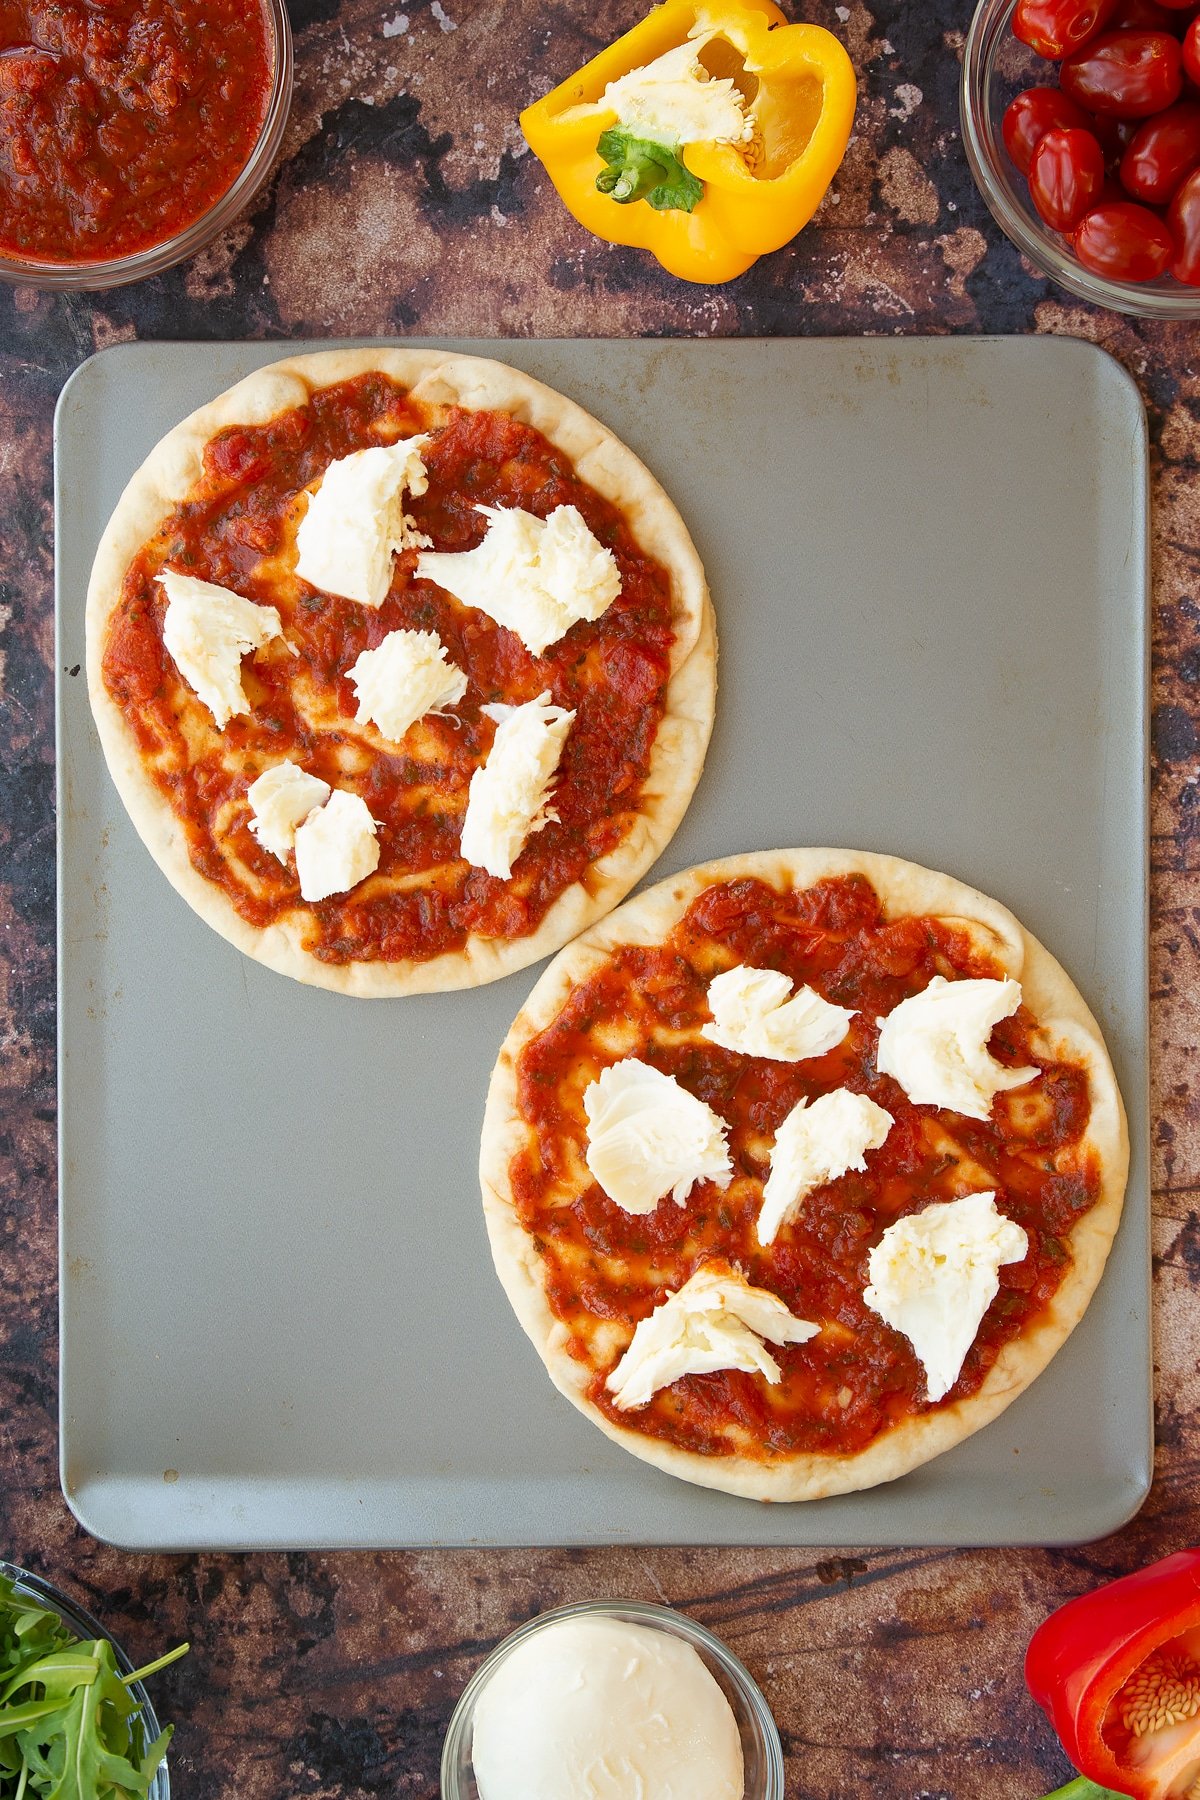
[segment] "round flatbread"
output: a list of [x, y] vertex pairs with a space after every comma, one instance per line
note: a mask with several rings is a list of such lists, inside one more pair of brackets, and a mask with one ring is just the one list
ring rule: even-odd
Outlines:
[[[700, 775], [714, 715], [716, 647], [713, 613], [700, 560], [678, 511], [639, 458], [577, 404], [501, 362], [424, 350], [375, 348], [292, 357], [263, 368], [186, 419], [158, 444], [127, 486], [98, 548], [86, 602], [89, 697], [110, 771], [137, 830], [161, 868], [195, 911], [240, 949], [279, 972], [349, 994], [376, 996], [469, 986], [498, 978], [555, 950], [612, 907], [655, 860], [676, 830]], [[296, 574], [296, 532], [330, 461], [414, 435], [424, 437], [428, 491], [405, 498], [412, 525], [439, 552], [472, 549], [486, 533], [479, 507], [521, 508], [542, 518], [573, 505], [616, 560], [622, 591], [597, 620], [583, 619], [535, 656], [514, 632], [415, 574], [416, 546], [396, 555], [389, 593], [378, 611], [313, 587]], [[543, 694], [575, 715], [549, 797], [549, 811], [503, 879], [465, 861], [458, 842], [472, 774], [486, 762], [499, 725], [484, 707], [529, 703]], [[365, 801], [376, 827], [379, 866], [349, 889], [312, 903], [302, 900], [293, 855], [274, 855], [255, 839], [248, 788], [285, 760]], [[283, 632], [244, 656], [240, 672], [250, 708], [219, 727], [163, 644], [164, 567], [218, 585], [279, 614]], [[398, 743], [358, 716], [348, 672], [362, 651], [393, 630], [435, 632], [468, 686], [460, 703], [418, 719]]]
[[[957, 1443], [998, 1415], [1040, 1372], [1079, 1321], [1098, 1282], [1120, 1217], [1129, 1158], [1124, 1110], [1096, 1020], [1061, 967], [1003, 906], [952, 878], [891, 857], [822, 848], [744, 855], [689, 870], [646, 891], [575, 941], [545, 971], [506, 1038], [490, 1082], [480, 1161], [485, 1218], [497, 1271], [517, 1315], [559, 1389], [600, 1428], [639, 1457], [685, 1480], [762, 1500], [797, 1502], [893, 1480]], [[998, 1269], [999, 1289], [946, 1396], [934, 1404], [912, 1342], [865, 1303], [870, 1252], [895, 1220], [970, 1194], [992, 1192], [997, 1212], [1026, 1233], [1026, 1253]], [[603, 1070], [628, 1058], [647, 1062], [707, 1104], [727, 1128], [734, 1177], [725, 1187], [699, 1180], [680, 1207], [667, 1194], [648, 1215], [631, 1214], [612, 1200], [590, 1173], [584, 1095]], [[820, 1329], [808, 1342], [766, 1344], [782, 1373], [778, 1384], [745, 1369], [683, 1374], [639, 1407], [620, 1411], [607, 1382], [639, 1324], [701, 1269], [733, 1272]], [[936, 978], [1019, 981], [1022, 1005], [990, 1035], [990, 1055], [1008, 1069], [1035, 1068], [1036, 1079], [997, 1094], [986, 1120], [910, 1100], [897, 1081], [875, 1066], [882, 1018]], [[756, 1232], [774, 1139], [790, 1109], [841, 1087], [868, 1096], [895, 1121], [882, 1146], [866, 1152], [865, 1168], [816, 1187], [766, 1246]], [[708, 1040], [708, 981], [736, 965], [774, 969], [854, 1014], [844, 1041], [824, 1055], [790, 1062], [743, 1054]]]

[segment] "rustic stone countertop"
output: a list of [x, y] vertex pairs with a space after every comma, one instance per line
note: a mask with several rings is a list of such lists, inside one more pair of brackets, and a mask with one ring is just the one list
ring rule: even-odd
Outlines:
[[[1196, 886], [1200, 744], [1200, 339], [1196, 327], [1140, 324], [1071, 301], [1030, 272], [990, 220], [973, 186], [959, 138], [956, 83], [970, 0], [812, 0], [806, 11], [849, 44], [862, 82], [856, 135], [832, 193], [803, 237], [728, 286], [707, 290], [676, 282], [645, 257], [594, 243], [567, 216], [517, 129], [517, 111], [636, 19], [644, 1], [290, 0], [298, 54], [295, 98], [281, 162], [252, 212], [197, 260], [140, 286], [94, 296], [0, 291], [0, 1193], [4, 1197], [0, 1270], [0, 1552], [52, 1576], [100, 1613], [139, 1658], [186, 1634], [194, 1651], [156, 1681], [160, 1711], [179, 1726], [171, 1763], [179, 1794], [258, 1800], [436, 1794], [440, 1742], [456, 1696], [484, 1652], [516, 1623], [562, 1601], [609, 1594], [673, 1602], [719, 1632], [759, 1678], [782, 1729], [792, 1797], [1030, 1800], [1068, 1777], [1065, 1762], [1020, 1678], [1024, 1644], [1049, 1609], [1082, 1589], [1195, 1539], [1200, 1434], [1193, 1419], [1200, 1331], [1199, 1087], [1200, 899]], [[64, 379], [94, 349], [127, 339], [396, 335], [884, 334], [1060, 332], [1100, 342], [1132, 372], [1149, 407], [1154, 495], [1153, 1120], [1159, 1449], [1156, 1486], [1138, 1521], [1106, 1543], [1053, 1552], [616, 1550], [144, 1557], [96, 1544], [73, 1523], [56, 1475], [52, 411]]]

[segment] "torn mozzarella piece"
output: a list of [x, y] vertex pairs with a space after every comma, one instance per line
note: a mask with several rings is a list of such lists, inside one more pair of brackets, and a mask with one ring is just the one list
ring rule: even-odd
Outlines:
[[478, 609], [500, 625], [513, 631], [533, 655], [539, 655], [581, 620], [596, 622], [621, 591], [621, 581], [613, 553], [600, 544], [575, 506], [559, 506], [544, 520], [522, 509], [479, 507], [489, 523], [483, 542], [470, 551], [455, 553], [422, 552], [417, 561], [416, 576], [434, 581], [463, 604]]
[[387, 634], [376, 647], [362, 652], [348, 673], [358, 698], [357, 721], [374, 723], [385, 737], [399, 743], [413, 724], [426, 713], [442, 711], [461, 700], [468, 686], [466, 675], [447, 659], [446, 650], [435, 632], [398, 629]]
[[283, 863], [293, 847], [298, 826], [317, 808], [324, 806], [332, 791], [328, 783], [306, 772], [288, 759], [264, 772], [248, 789], [247, 798], [254, 814], [250, 830], [264, 850], [272, 853]]
[[420, 452], [427, 439], [420, 436], [355, 452], [329, 464], [298, 528], [296, 573], [316, 588], [378, 609], [391, 585], [393, 555], [402, 548], [429, 543], [403, 509], [407, 494], [422, 496], [429, 482]]
[[738, 965], [714, 978], [708, 986], [708, 1002], [715, 1023], [701, 1027], [703, 1036], [722, 1047], [748, 1055], [787, 1061], [801, 1060], [823, 1056], [845, 1038], [855, 1012], [829, 1003], [811, 988], [802, 985], [792, 998], [792, 982], [781, 972]]
[[939, 1401], [955, 1384], [984, 1316], [999, 1290], [999, 1266], [1024, 1259], [1029, 1245], [1025, 1231], [997, 1211], [992, 1190], [927, 1205], [921, 1212], [901, 1218], [887, 1228], [867, 1259], [870, 1282], [864, 1293], [865, 1303], [893, 1328], [907, 1337], [925, 1370], [929, 1402]]
[[295, 832], [294, 847], [301, 897], [313, 903], [356, 886], [376, 869], [380, 859], [376, 822], [360, 796], [335, 788], [325, 805], [311, 813]]
[[224, 587], [164, 568], [157, 577], [169, 600], [163, 620], [163, 642], [185, 680], [211, 713], [217, 726], [223, 729], [230, 717], [251, 711], [241, 681], [241, 658], [282, 634], [280, 615], [275, 608], [254, 603]]
[[711, 77], [701, 59], [701, 51], [718, 33], [705, 30], [643, 66], [631, 70], [606, 86], [599, 104], [616, 112], [618, 124], [636, 136], [673, 147], [702, 142], [745, 144], [754, 136], [754, 124], [747, 111], [747, 103], [732, 79]]
[[630, 1214], [651, 1213], [667, 1193], [682, 1207], [696, 1181], [711, 1180], [724, 1189], [733, 1176], [724, 1123], [704, 1102], [681, 1087], [676, 1080], [634, 1057], [608, 1067], [584, 1092], [583, 1104], [587, 1122], [586, 1164], [607, 1195]]
[[1018, 1010], [1022, 998], [1020, 985], [1016, 980], [967, 979], [950, 982], [936, 975], [923, 991], [901, 1002], [881, 1023], [876, 1065], [880, 1072], [893, 1076], [914, 1104], [929, 1104], [984, 1121], [989, 1117], [995, 1093], [1026, 1085], [1042, 1072], [1036, 1067], [1006, 1069], [990, 1055], [987, 1046], [994, 1026]]
[[468, 802], [461, 834], [461, 854], [467, 861], [499, 879], [511, 878], [512, 866], [529, 836], [557, 817], [545, 803], [575, 714], [552, 704], [548, 690], [532, 701], [517, 707], [485, 706], [482, 710], [499, 723], [486, 763], [473, 774], [468, 791]]
[[685, 1284], [638, 1324], [627, 1351], [605, 1381], [620, 1411], [645, 1406], [655, 1392], [687, 1375], [732, 1368], [763, 1375], [772, 1385], [780, 1380], [781, 1368], [765, 1346], [764, 1339], [777, 1344], [804, 1343], [820, 1333], [820, 1325], [797, 1319], [776, 1295], [750, 1285], [726, 1264], [709, 1264], [701, 1267]]
[[851, 1170], [865, 1170], [865, 1151], [881, 1148], [894, 1122], [892, 1116], [866, 1096], [843, 1088], [823, 1095], [809, 1104], [802, 1098], [781, 1124], [775, 1138], [757, 1226], [758, 1241], [765, 1246], [773, 1243], [780, 1228], [795, 1217], [807, 1195], [820, 1186], [838, 1179]]

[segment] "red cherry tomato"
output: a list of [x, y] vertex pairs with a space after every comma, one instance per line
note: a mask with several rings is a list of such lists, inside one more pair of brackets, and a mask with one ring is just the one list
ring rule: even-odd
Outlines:
[[1164, 7], [1175, 12], [1195, 11], [1196, 0], [1160, 0], [1160, 4]]
[[1103, 34], [1063, 61], [1061, 77], [1062, 88], [1085, 109], [1122, 118], [1145, 118], [1173, 104], [1181, 93], [1183, 78], [1179, 41], [1165, 32], [1130, 30]]
[[1142, 282], [1157, 278], [1169, 267], [1175, 254], [1174, 239], [1164, 222], [1147, 208], [1130, 202], [1104, 202], [1086, 215], [1073, 234], [1072, 243], [1079, 260], [1084, 267], [1103, 277], [1132, 282]]
[[1044, 58], [1057, 61], [1080, 47], [1102, 29], [1118, 0], [1018, 0], [1011, 25], [1014, 34]]
[[1029, 178], [1030, 194], [1038, 213], [1053, 230], [1069, 233], [1100, 200], [1105, 180], [1104, 153], [1097, 139], [1087, 130], [1053, 129], [1044, 136], [1034, 151]]
[[1200, 102], [1183, 100], [1142, 122], [1132, 138], [1120, 165], [1120, 179], [1128, 194], [1135, 199], [1151, 205], [1166, 205], [1186, 175], [1200, 163]]
[[1200, 15], [1189, 24], [1184, 36], [1183, 43], [1182, 56], [1185, 72], [1192, 82], [1200, 86]]
[[1108, 21], [1108, 30], [1143, 29], [1178, 32], [1180, 22], [1178, 14], [1168, 10], [1165, 4], [1159, 4], [1159, 0], [1121, 0]]
[[1028, 175], [1034, 150], [1048, 130], [1055, 129], [1089, 129], [1091, 122], [1089, 116], [1057, 88], [1039, 86], [1022, 91], [1010, 104], [1003, 117], [1002, 134], [1009, 156], [1023, 175]]
[[1168, 213], [1168, 222], [1175, 244], [1175, 253], [1171, 266], [1171, 273], [1180, 281], [1188, 285], [1200, 286], [1200, 168], [1186, 178], [1172, 200]]

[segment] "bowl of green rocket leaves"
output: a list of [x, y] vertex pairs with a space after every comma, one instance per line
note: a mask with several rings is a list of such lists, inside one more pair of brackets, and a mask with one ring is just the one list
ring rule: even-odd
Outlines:
[[138, 1670], [98, 1622], [42, 1578], [0, 1560], [0, 1800], [169, 1800], [169, 1780], [164, 1756], [174, 1728], [161, 1729], [142, 1682], [187, 1652], [184, 1643]]

